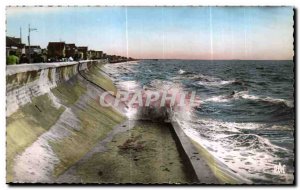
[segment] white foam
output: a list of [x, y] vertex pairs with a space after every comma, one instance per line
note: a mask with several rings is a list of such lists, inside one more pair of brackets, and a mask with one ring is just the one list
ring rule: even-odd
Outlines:
[[242, 91], [237, 93], [233, 96], [236, 98], [240, 98], [252, 100], [262, 101], [276, 103], [283, 103], [287, 106], [291, 108], [295, 107], [294, 106], [294, 102], [293, 101], [285, 100], [287, 99], [274, 98], [266, 96], [264, 97], [251, 94], [250, 95], [248, 91]]
[[284, 181], [281, 183], [290, 183], [293, 179], [293, 173], [279, 174], [274, 174], [273, 170], [280, 160], [274, 153], [277, 151], [288, 151], [287, 149], [274, 145], [267, 139], [254, 134], [244, 134], [240, 132], [240, 129], [260, 129], [265, 127], [265, 124], [251, 123], [246, 123], [224, 122], [207, 119], [199, 120], [195, 122], [193, 116], [190, 121], [186, 120], [178, 119], [178, 122], [188, 136], [205, 148], [218, 160], [222, 163], [245, 179], [272, 180], [266, 176], [266, 174], [279, 177]]
[[218, 103], [228, 102], [232, 100], [226, 96], [220, 95], [222, 96], [214, 96], [210, 98], [204, 100], [204, 102], [220, 102]]
[[214, 87], [218, 87], [234, 83], [236, 81], [232, 80], [227, 81], [225, 80], [221, 80], [219, 81], [199, 81], [198, 84], [204, 86]]
[[181, 69], [178, 71], [179, 72], [177, 73], [181, 75], [186, 73], [187, 72]]
[[291, 108], [295, 107], [293, 101], [291, 101], [283, 99], [268, 97], [263, 97], [249, 94], [249, 92], [247, 91], [239, 91], [241, 92], [236, 92], [233, 96], [227, 95], [214, 96], [210, 98], [205, 99], [204, 102], [216, 102], [220, 103], [229, 102], [236, 99], [246, 99], [251, 100], [268, 102], [277, 103], [282, 103]]

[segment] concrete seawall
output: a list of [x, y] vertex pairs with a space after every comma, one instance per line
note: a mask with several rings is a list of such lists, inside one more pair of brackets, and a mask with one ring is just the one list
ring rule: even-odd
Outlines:
[[32, 98], [42, 95], [46, 93], [49, 93], [51, 89], [64, 82], [68, 81], [70, 78], [78, 73], [78, 71], [83, 71], [87, 70], [92, 64], [99, 63], [107, 63], [107, 60], [100, 60], [96, 61], [69, 62], [48, 63], [34, 64], [25, 64], [19, 65], [7, 66], [6, 71], [6, 91], [7, 103], [6, 112], [7, 116], [8, 116], [15, 112], [20, 107], [31, 101]]
[[[100, 80], [104, 83], [103, 88], [99, 88], [89, 82], [84, 78], [93, 77], [88, 73], [92, 73], [91, 68], [97, 65], [105, 64], [106, 60], [100, 60], [96, 61], [90, 61], [66, 63], [37, 64], [25, 65], [7, 66], [7, 81], [6, 126], [7, 146], [6, 150], [7, 164], [7, 182], [40, 182], [44, 183], [51, 182], [67, 168], [73, 164], [91, 149], [92, 145], [102, 138], [116, 125], [124, 121], [126, 118], [122, 110], [121, 106], [117, 107], [103, 108], [98, 103], [99, 95], [105, 91], [105, 87], [108, 90], [115, 88], [109, 79], [102, 76]], [[101, 72], [97, 75], [101, 76]]]
[[[114, 107], [105, 108], [99, 105], [99, 95], [106, 91], [115, 92], [117, 89], [107, 75], [103, 73], [100, 67], [108, 62], [105, 60], [59, 63], [32, 64], [11, 66], [7, 66], [6, 78], [7, 82], [7, 102], [6, 106], [7, 126], [7, 183], [32, 183], [36, 182], [43, 183], [150, 183], [188, 183], [217, 184], [227, 182], [233, 182], [228, 179], [220, 178], [198, 149], [175, 122], [167, 124], [138, 121], [128, 121], [125, 112], [125, 105]], [[111, 96], [109, 100], [113, 101], [115, 96]]]

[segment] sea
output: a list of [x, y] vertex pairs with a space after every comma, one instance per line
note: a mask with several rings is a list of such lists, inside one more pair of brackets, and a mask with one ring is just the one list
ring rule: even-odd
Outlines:
[[137, 60], [139, 61], [125, 62], [105, 65], [104, 71], [108, 73], [118, 87], [129, 91], [148, 88], [159, 90], [174, 86], [184, 92], [195, 91], [201, 102], [198, 106], [193, 107], [189, 112], [182, 115], [178, 114], [173, 119], [177, 120], [184, 131], [188, 136], [207, 150], [221, 166], [225, 170], [237, 176], [246, 183], [261, 184], [289, 184], [294, 182], [294, 158], [295, 138], [294, 134], [295, 126], [294, 91], [294, 61], [287, 61], [227, 60], [223, 61], [199, 60]]

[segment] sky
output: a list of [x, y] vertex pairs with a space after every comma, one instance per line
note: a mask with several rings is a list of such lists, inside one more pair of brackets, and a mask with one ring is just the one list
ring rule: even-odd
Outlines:
[[31, 45], [39, 45], [45, 49], [49, 41], [63, 41], [67, 43], [74, 43], [78, 46], [87, 46], [91, 49], [104, 51], [106, 53], [138, 58], [175, 59], [229, 60], [233, 59], [250, 60], [288, 60], [293, 59], [293, 7], [287, 7], [6, 7], [6, 32], [7, 36], [19, 37], [22, 27], [22, 41], [27, 44], [28, 25], [38, 30], [31, 32]]

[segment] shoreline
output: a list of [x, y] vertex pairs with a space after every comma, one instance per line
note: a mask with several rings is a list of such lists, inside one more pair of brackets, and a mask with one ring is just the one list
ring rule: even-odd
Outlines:
[[[132, 121], [125, 117], [124, 107], [112, 108], [116, 113], [110, 111], [96, 104], [97, 96], [106, 91], [114, 91], [118, 89], [108, 74], [103, 71], [101, 67], [108, 63], [98, 63], [90, 65], [86, 62], [84, 67], [77, 65], [66, 63], [64, 74], [65, 81], [51, 86], [47, 86], [49, 81], [45, 83], [49, 90], [45, 92], [44, 97], [53, 97], [47, 102], [38, 95], [35, 97], [30, 97], [32, 100], [24, 105], [20, 105], [17, 109], [18, 114], [26, 113], [29, 119], [34, 118], [38, 121], [44, 118], [44, 114], [43, 107], [49, 104], [57, 104], [55, 109], [64, 108], [51, 122], [46, 130], [40, 132], [30, 139], [22, 139], [28, 143], [15, 153], [8, 156], [7, 159], [15, 159], [14, 154], [23, 159], [24, 164], [28, 165], [26, 168], [21, 169], [19, 164], [10, 163], [15, 167], [14, 171], [20, 174], [16, 179], [12, 176], [7, 178], [7, 183], [26, 182], [53, 182], [57, 183], [78, 182], [78, 175], [83, 172], [87, 172], [94, 169], [86, 164], [93, 162], [102, 167], [101, 176], [104, 175], [102, 170], [109, 171], [109, 169], [99, 161], [98, 157], [105, 158], [109, 162], [115, 160], [106, 153], [112, 151], [111, 154], [119, 154], [123, 147], [131, 152], [132, 146], [139, 156], [138, 163], [135, 167], [136, 172], [144, 171], [144, 173], [151, 170], [142, 171], [143, 165], [147, 165], [151, 155], [153, 159], [151, 165], [156, 165], [156, 157], [163, 152], [158, 153], [161, 146], [153, 146], [148, 142], [152, 142], [156, 144], [166, 138], [165, 143], [171, 143], [171, 145], [163, 151], [168, 155], [172, 155], [173, 163], [176, 162], [174, 166], [166, 168], [157, 167], [154, 172], [158, 172], [156, 176], [162, 175], [171, 172], [173, 177], [168, 180], [175, 184], [180, 183], [187, 184], [194, 183], [209, 184], [238, 183], [224, 172], [220, 175], [213, 171], [217, 164], [207, 159], [213, 158], [207, 155], [203, 148], [197, 148], [192, 139], [186, 136], [182, 129], [174, 123], [158, 123], [146, 121]], [[15, 126], [15, 122], [27, 122], [29, 121], [17, 117], [15, 111], [6, 117], [10, 122], [7, 127], [8, 133], [13, 140], [17, 138], [15, 130], [10, 130], [19, 126]], [[35, 78], [20, 84], [32, 83], [38, 85], [46, 80], [56, 80], [52, 71], [52, 79], [47, 76], [42, 75], [43, 71], [39, 70]], [[52, 166], [48, 165], [44, 163], [43, 167], [35, 167], [33, 164], [43, 158], [52, 160]], [[117, 178], [127, 184], [128, 180], [119, 162], [116, 167], [120, 167], [118, 170], [123, 174]], [[42, 113], [34, 113], [35, 115], [21, 111], [24, 106], [37, 111], [36, 105]], [[90, 173], [91, 177], [87, 177], [85, 183], [97, 183], [96, 176]], [[138, 126], [124, 127], [124, 122], [131, 122], [140, 123]], [[30, 136], [33, 131], [30, 124], [24, 128]], [[137, 164], [135, 158], [130, 158], [123, 162]], [[23, 77], [33, 73], [26, 68], [25, 72], [21, 72]], [[32, 157], [36, 149], [41, 149], [38, 157]], [[93, 123], [90, 128], [86, 128], [83, 124], [84, 122]], [[141, 182], [146, 183], [146, 178], [137, 177], [141, 174], [135, 176]], [[83, 141], [83, 135], [87, 135], [91, 138], [87, 142]], [[108, 122], [103, 126], [109, 128], [104, 130], [98, 125], [104, 122]], [[73, 70], [71, 76], [68, 67], [79, 70], [77, 72]], [[43, 123], [36, 123], [36, 127], [43, 128]], [[62, 136], [55, 133], [61, 130], [65, 131]], [[53, 71], [52, 67], [48, 65], [44, 69]], [[159, 178], [154, 178], [159, 181], [150, 181], [154, 183], [162, 183]], [[9, 153], [12, 147], [11, 142], [7, 147]], [[106, 115], [110, 118], [100, 117], [100, 113]], [[65, 130], [67, 126], [72, 132], [71, 134]], [[42, 169], [45, 173], [39, 177], [35, 174], [41, 174]], [[136, 134], [137, 139], [131, 137], [132, 133]], [[173, 175], [173, 170], [178, 172], [178, 175]], [[73, 126], [68, 125], [65, 121], [71, 122]], [[150, 128], [138, 127], [144, 125], [149, 126]], [[105, 178], [112, 183], [114, 179]], [[79, 149], [74, 146], [86, 146]], [[53, 116], [51, 111], [47, 117]], [[94, 132], [100, 130], [100, 135]], [[102, 157], [104, 153], [109, 157]], [[12, 81], [15, 86], [14, 80], [8, 80], [8, 82]], [[114, 120], [117, 120], [112, 124], [109, 123]], [[12, 77], [8, 73], [6, 77]], [[40, 77], [46, 77], [42, 81]], [[120, 116], [114, 116], [117, 112]], [[39, 67], [35, 65], [34, 70]], [[121, 138], [115, 140], [116, 136]], [[114, 141], [118, 142], [117, 146]], [[13, 66], [9, 66], [12, 70]], [[141, 147], [137, 149], [133, 147]], [[81, 169], [85, 165], [85, 169]]]
[[[83, 74], [96, 84], [101, 86], [102, 90], [90, 83], [76, 72], [72, 71], [73, 75], [69, 75], [69, 67], [64, 67], [65, 70], [62, 76], [67, 80], [50, 87], [48, 91], [44, 91], [44, 95], [28, 96], [30, 101], [20, 106], [6, 118], [10, 121], [7, 127], [9, 138], [7, 159], [14, 161], [6, 166], [14, 170], [7, 173], [7, 183], [15, 183], [54, 182], [70, 168], [78, 163], [90, 153], [97, 145], [108, 138], [111, 142], [106, 142], [112, 146], [104, 152], [105, 156], [101, 154], [91, 154], [96, 156], [91, 162], [97, 161], [99, 157], [104, 157], [109, 163], [115, 159], [107, 153], [112, 147], [115, 151], [111, 154], [117, 154], [123, 148], [131, 151], [138, 150], [137, 154], [142, 157], [138, 160], [139, 163], [134, 171], [138, 172], [143, 171], [147, 174], [151, 174], [153, 178], [148, 175], [140, 174], [134, 176], [131, 183], [143, 182], [144, 183], [167, 183], [176, 184], [178, 183], [189, 184], [192, 178], [186, 178], [187, 172], [182, 170], [185, 166], [181, 163], [179, 153], [170, 132], [164, 126], [170, 124], [156, 124], [158, 123], [142, 124], [150, 127], [136, 127], [123, 133], [117, 134], [119, 145], [113, 145], [114, 141], [109, 135], [118, 125], [123, 128], [122, 121], [125, 115], [121, 108], [104, 108], [97, 104], [97, 95], [114, 86], [111, 81], [107, 76], [102, 76], [100, 70], [92, 72], [94, 68], [87, 65], [85, 68], [91, 71], [83, 71]], [[27, 85], [32, 84], [40, 86], [42, 81], [47, 86], [50, 79], [53, 80], [62, 80], [59, 78], [55, 79], [43, 74], [44, 70], [39, 70], [34, 79], [24, 82], [20, 81], [10, 80], [12, 87], [7, 90], [14, 90], [13, 86], [23, 84]], [[56, 101], [56, 109], [65, 108], [59, 112], [53, 110], [54, 108], [46, 108], [56, 112], [57, 116], [53, 118], [49, 126], [39, 133], [29, 139], [24, 137], [31, 135], [37, 129], [45, 127], [43, 122], [35, 123], [34, 129], [31, 122], [36, 121], [38, 122], [45, 118], [52, 118], [53, 113], [45, 114], [45, 106], [54, 105]], [[161, 154], [166, 154], [163, 158], [168, 155], [173, 155], [173, 157], [168, 159], [161, 159], [164, 161], [173, 160], [174, 165], [166, 168], [159, 166], [156, 157]], [[120, 179], [127, 176], [125, 171], [120, 167], [116, 174], [120, 172], [121, 178], [115, 178], [113, 176], [109, 179], [111, 183], [121, 183]], [[19, 136], [17, 132], [20, 127], [19, 123], [26, 123], [29, 125], [22, 125], [22, 130], [29, 134], [23, 137]], [[15, 150], [13, 142], [25, 141], [26, 143]], [[76, 172], [79, 176], [81, 172], [88, 172], [95, 166], [93, 166]], [[126, 163], [136, 163], [135, 158], [128, 157], [127, 161], [123, 160]], [[161, 144], [172, 143], [163, 151], [161, 151]], [[30, 77], [30, 71], [22, 72], [22, 76]], [[165, 177], [165, 174], [171, 174], [168, 179], [154, 177], [157, 176]], [[90, 183], [89, 178], [84, 181], [75, 181], [78, 182]], [[149, 163], [151, 163], [146, 170], [141, 169]], [[80, 68], [71, 64], [70, 68], [75, 69]], [[153, 164], [157, 166], [155, 170], [150, 169]], [[18, 116], [23, 114], [27, 114], [25, 118]], [[49, 160], [49, 162], [40, 162], [44, 159]], [[113, 161], [118, 166], [119, 160]], [[51, 95], [53, 99], [45, 99]], [[68, 183], [63, 180], [58, 183]], [[34, 111], [27, 112], [28, 108]], [[131, 135], [135, 134], [133, 141]], [[17, 88], [16, 95], [20, 92]], [[101, 180], [93, 182], [100, 183]], [[27, 167], [20, 167], [25, 164]], [[60, 73], [61, 69], [56, 69]], [[107, 167], [106, 171], [111, 171]], [[148, 162], [151, 157], [152, 161]], [[157, 175], [153, 175], [156, 171]]]

